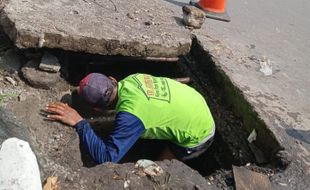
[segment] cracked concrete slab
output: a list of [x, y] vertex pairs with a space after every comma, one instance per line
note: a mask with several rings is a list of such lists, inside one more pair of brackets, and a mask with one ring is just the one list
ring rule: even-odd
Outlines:
[[16, 0], [7, 0], [0, 3], [1, 14], [0, 23], [16, 46], [20, 48], [60, 48], [66, 50], [96, 54], [109, 55], [137, 56], [160, 57], [174, 57], [188, 53], [191, 45], [191, 36], [189, 31], [181, 24], [182, 10], [166, 2], [161, 1], [141, 0], [132, 1], [110, 0], [78, 0], [74, 1], [70, 0], [26, 0], [22, 1]]

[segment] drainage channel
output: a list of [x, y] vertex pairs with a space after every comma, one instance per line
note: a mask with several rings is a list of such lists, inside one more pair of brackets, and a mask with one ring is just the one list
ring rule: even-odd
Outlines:
[[[133, 73], [146, 73], [158, 76], [163, 76], [173, 78], [183, 78], [187, 84], [193, 87], [203, 95], [208, 103], [216, 123], [216, 133], [215, 140], [211, 147], [202, 156], [185, 163], [204, 176], [218, 176], [227, 187], [233, 185], [232, 172], [232, 165], [250, 165], [250, 169], [268, 174], [273, 173], [279, 169], [280, 165], [278, 161], [274, 156], [281, 148], [273, 136], [268, 131], [264, 125], [257, 117], [254, 112], [246, 101], [225, 75], [218, 70], [214, 62], [209, 54], [203, 50], [195, 38], [191, 52], [186, 56], [175, 59], [143, 59], [128, 57], [111, 57], [74, 53], [57, 50], [53, 53], [57, 54], [63, 66], [63, 75], [73, 86], [77, 86], [78, 82], [87, 74], [93, 72], [97, 72], [112, 76], [119, 80]], [[101, 113], [95, 112], [79, 99], [75, 91], [72, 95], [72, 105], [85, 117], [91, 122], [96, 132], [104, 136], [113, 129], [114, 116], [115, 114], [113, 110], [108, 111], [103, 117]], [[120, 163], [130, 162], [134, 162], [141, 158], [155, 160], [165, 146], [165, 142], [152, 140], [139, 140]], [[253, 143], [248, 143], [248, 136], [255, 129], [259, 134], [258, 139]], [[90, 167], [93, 163], [90, 160], [88, 164]]]
[[[188, 55], [178, 58], [142, 58], [114, 56], [103, 56], [77, 53], [58, 50], [49, 50], [58, 57], [62, 65], [62, 77], [66, 79], [72, 86], [77, 86], [79, 81], [87, 74], [93, 72], [97, 72], [112, 76], [119, 80], [133, 73], [146, 73], [158, 76], [162, 76], [181, 79], [186, 83], [193, 87], [203, 95], [208, 103], [216, 123], [216, 131], [215, 140], [211, 147], [204, 154], [197, 158], [185, 163], [199, 172], [202, 176], [220, 176], [221, 180], [228, 186], [232, 186], [233, 182], [231, 169], [233, 165], [245, 165], [250, 163], [253, 170], [265, 173], [272, 173], [278, 170], [281, 165], [277, 159], [275, 159], [275, 155], [281, 148], [275, 139], [260, 120], [241, 94], [221, 71], [216, 66], [215, 62], [209, 54], [203, 50], [198, 41], [194, 39], [191, 51]], [[82, 116], [88, 119], [97, 133], [100, 133], [104, 138], [113, 128], [115, 111], [111, 110], [104, 114], [96, 112], [79, 99], [75, 90], [72, 95], [64, 96], [62, 101], [70, 101], [69, 103], [80, 112]], [[142, 158], [155, 160], [165, 146], [166, 142], [151, 140], [139, 140], [121, 161], [121, 163], [134, 162]], [[258, 134], [255, 143], [248, 143], [248, 135], [255, 129]], [[84, 165], [89, 167], [95, 164], [82, 152]], [[36, 53], [36, 50], [26, 50], [29, 52]]]
[[[158, 59], [154, 58], [143, 59], [139, 58], [115, 56], [104, 56], [67, 52], [60, 50], [49, 50], [58, 57], [62, 65], [62, 77], [66, 79], [72, 86], [77, 86], [79, 81], [87, 74], [93, 72], [97, 72], [112, 76], [119, 80], [131, 74], [139, 72], [160, 76], [183, 79], [184, 82], [193, 87], [204, 96], [214, 117], [216, 125], [216, 131], [215, 140], [211, 147], [200, 157], [185, 163], [189, 166], [198, 171], [202, 175], [206, 177], [215, 176], [224, 187], [233, 187], [232, 165], [248, 165], [250, 162], [250, 169], [267, 174], [276, 172], [280, 169], [284, 169], [285, 165], [275, 156], [278, 151], [282, 149], [273, 136], [247, 102], [240, 91], [236, 89], [227, 76], [216, 66], [215, 61], [199, 44], [198, 39], [193, 39], [193, 45], [189, 54], [179, 58]], [[75, 90], [72, 95], [64, 96], [62, 101], [67, 101], [82, 114], [81, 115], [88, 119], [97, 133], [100, 133], [104, 138], [113, 128], [115, 111], [110, 110], [103, 114], [96, 112], [79, 99]], [[120, 163], [134, 162], [142, 158], [156, 160], [166, 142], [150, 140], [139, 140]], [[258, 135], [255, 143], [248, 143], [248, 135], [255, 129]], [[83, 152], [82, 154], [84, 165], [90, 167], [95, 164]], [[36, 53], [36, 50], [26, 50], [29, 52]], [[8, 47], [3, 45], [2, 49]]]

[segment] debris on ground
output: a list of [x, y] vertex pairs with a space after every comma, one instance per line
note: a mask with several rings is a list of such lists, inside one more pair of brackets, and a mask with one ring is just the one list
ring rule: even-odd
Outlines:
[[150, 160], [142, 159], [140, 160], [138, 160], [135, 166], [138, 169], [142, 170], [146, 175], [155, 176], [159, 176], [164, 172], [160, 166], [159, 166], [154, 162]]
[[249, 143], [251, 143], [256, 140], [257, 134], [255, 128], [250, 134], [248, 137], [248, 139], [247, 139]]
[[39, 61], [35, 60], [31, 60], [23, 66], [21, 70], [21, 72], [23, 76], [27, 81], [30, 85], [36, 88], [49, 89], [55, 86], [55, 85], [60, 79], [61, 78], [59, 73], [55, 73], [45, 72], [38, 69], [39, 63]]
[[17, 82], [12, 78], [8, 76], [6, 76], [5, 79], [7, 81], [14, 86], [17, 86]]
[[58, 179], [58, 177], [51, 176], [53, 177], [48, 177], [46, 183], [43, 188], [43, 190], [60, 190]]
[[270, 61], [270, 60], [265, 57], [262, 58], [264, 59], [260, 61], [260, 70], [258, 71], [262, 72], [265, 76], [269, 76], [272, 75], [273, 71], [272, 73], [272, 65]]
[[[179, 161], [175, 160], [166, 160], [160, 161], [154, 163], [165, 171], [162, 175], [158, 176], [148, 176], [150, 175], [142, 176], [138, 175], [135, 171], [137, 170], [134, 163], [114, 164], [110, 163], [102, 164], [92, 168], [81, 168], [79, 174], [82, 178], [72, 180], [74, 181], [79, 181], [79, 185], [87, 187], [87, 189], [121, 189], [125, 188], [134, 189], [144, 189], [148, 190], [159, 189], [197, 189], [197, 187], [203, 187], [199, 189], [204, 189], [207, 185], [206, 180], [196, 171], [192, 169], [183, 163]], [[73, 186], [73, 184], [61, 182], [63, 188], [65, 189], [69, 188]], [[148, 161], [142, 161], [145, 163], [152, 163]]]
[[211, 190], [212, 189], [233, 189], [234, 183], [234, 181], [232, 171], [228, 170], [221, 169], [214, 172], [206, 178], [207, 183]]
[[61, 66], [57, 57], [47, 52], [45, 52], [41, 60], [41, 62], [39, 66], [39, 68], [40, 70], [49, 72], [56, 73], [60, 71]]
[[196, 29], [200, 29], [205, 20], [206, 16], [204, 12], [205, 11], [203, 11], [196, 7], [188, 5], [186, 5], [182, 7], [183, 13], [183, 23], [187, 26]]

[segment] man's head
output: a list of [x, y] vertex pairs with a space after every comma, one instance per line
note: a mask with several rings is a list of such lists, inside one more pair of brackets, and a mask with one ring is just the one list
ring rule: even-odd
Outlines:
[[79, 95], [87, 102], [91, 105], [96, 108], [104, 109], [110, 106], [114, 103], [117, 97], [117, 81], [112, 77], [108, 77], [102, 74], [98, 73], [91, 73], [81, 80], [79, 86]]

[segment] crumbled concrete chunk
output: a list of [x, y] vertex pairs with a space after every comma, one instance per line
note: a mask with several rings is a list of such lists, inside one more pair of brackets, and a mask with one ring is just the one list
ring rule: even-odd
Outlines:
[[183, 23], [188, 26], [196, 29], [202, 28], [201, 27], [205, 20], [206, 16], [204, 12], [198, 8], [197, 8], [193, 6], [185, 5], [187, 6], [183, 6]]
[[5, 77], [6, 82], [7, 81], [14, 86], [17, 86], [17, 82], [12, 78], [7, 76], [8, 77]]
[[60, 66], [59, 61], [57, 57], [47, 52], [45, 52], [42, 58], [41, 62], [39, 66], [39, 69], [43, 71], [51, 72], [55, 73], [59, 71], [61, 67], [61, 64]]
[[35, 60], [30, 60], [21, 70], [22, 75], [25, 79], [30, 85], [36, 88], [49, 89], [55, 86], [55, 85], [60, 79], [60, 74], [58, 73], [45, 72], [38, 69], [39, 62]]

